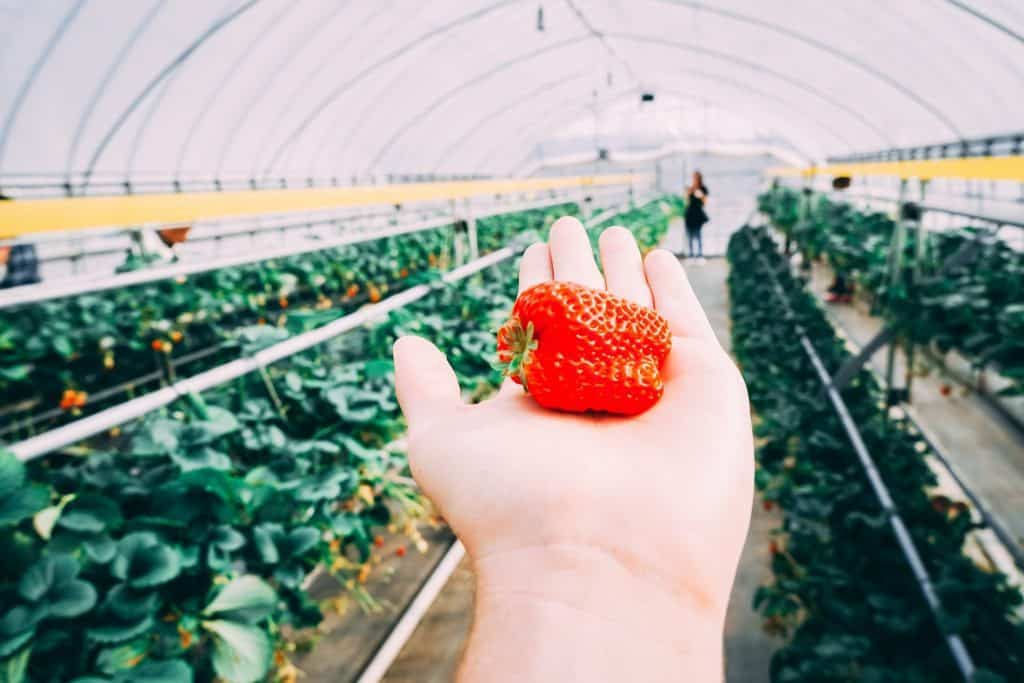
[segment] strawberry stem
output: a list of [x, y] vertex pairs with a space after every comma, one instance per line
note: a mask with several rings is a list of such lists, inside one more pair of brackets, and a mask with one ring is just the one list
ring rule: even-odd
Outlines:
[[524, 328], [516, 317], [509, 321], [508, 333], [506, 337], [511, 357], [504, 370], [504, 377], [518, 377], [523, 387], [527, 388], [525, 365], [529, 361], [531, 353], [538, 348], [538, 342], [534, 336], [534, 327], [532, 321]]

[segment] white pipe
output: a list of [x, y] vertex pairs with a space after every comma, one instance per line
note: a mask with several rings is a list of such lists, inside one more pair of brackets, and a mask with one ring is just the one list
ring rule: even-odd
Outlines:
[[415, 596], [410, 604], [358, 679], [356, 683], [377, 683], [381, 681], [450, 577], [465, 555], [464, 547], [457, 539], [449, 548], [420, 590]]
[[[91, 437], [165, 406], [190, 393], [199, 393], [228, 382], [282, 359], [303, 351], [379, 318], [428, 295], [435, 287], [424, 284], [415, 286], [380, 302], [363, 308], [320, 327], [268, 347], [249, 357], [238, 359], [174, 383], [166, 387], [9, 446], [9, 451], [22, 461], [27, 461]], [[517, 252], [509, 246], [451, 271], [442, 276], [441, 281], [453, 283], [514, 256]]]

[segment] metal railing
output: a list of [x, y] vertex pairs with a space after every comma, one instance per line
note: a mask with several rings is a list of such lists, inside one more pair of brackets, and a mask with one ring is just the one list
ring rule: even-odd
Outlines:
[[[85, 294], [140, 285], [173, 278], [255, 263], [269, 260], [334, 249], [343, 246], [438, 228], [455, 222], [455, 217], [445, 217], [377, 230], [356, 233], [333, 239], [316, 241], [294, 246], [263, 250], [237, 256], [186, 262], [117, 274], [85, 281], [75, 280], [59, 283], [43, 283], [15, 288], [7, 291], [0, 292], [0, 310], [8, 308]], [[573, 201], [570, 197], [560, 197], [556, 199], [498, 207], [473, 216], [479, 219], [503, 214], [555, 206]]]
[[1007, 134], [967, 139], [947, 142], [886, 149], [862, 153], [827, 158], [827, 163], [845, 163], [897, 161], [924, 159], [981, 156], [1020, 155], [1024, 141], [1024, 132]]
[[[417, 285], [383, 300], [337, 319], [321, 327], [295, 336], [254, 353], [250, 356], [237, 359], [185, 379], [179, 380], [163, 388], [9, 446], [8, 450], [22, 461], [28, 461], [92, 437], [172, 403], [191, 394], [197, 394], [261, 369], [271, 364], [312, 348], [368, 323], [378, 320], [390, 312], [406, 306], [427, 296], [443, 284], [454, 283], [515, 256], [519, 251], [506, 247], [450, 271], [441, 276], [439, 283]], [[603, 221], [630, 208], [631, 202], [595, 217], [595, 221]], [[596, 224], [588, 221], [588, 227]]]

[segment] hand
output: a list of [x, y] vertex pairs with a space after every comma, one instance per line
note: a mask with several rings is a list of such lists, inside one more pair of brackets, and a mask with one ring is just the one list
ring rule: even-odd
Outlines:
[[668, 321], [675, 337], [665, 369], [665, 394], [651, 410], [634, 418], [556, 413], [541, 408], [509, 380], [495, 397], [474, 407], [462, 403], [455, 375], [439, 350], [420, 338], [404, 337], [395, 344], [396, 382], [400, 402], [409, 424], [409, 459], [414, 476], [465, 545], [479, 576], [474, 631], [463, 663], [462, 680], [688, 680], [721, 680], [721, 637], [727, 603], [749, 521], [753, 490], [752, 436], [747, 395], [740, 374], [718, 343], [676, 257], [660, 249], [642, 259], [632, 235], [620, 226], [606, 230], [599, 241], [604, 278], [594, 262], [585, 231], [576, 219], [562, 218], [552, 227], [549, 244], [533, 244], [521, 258], [520, 290], [553, 278], [605, 289], [659, 311]]

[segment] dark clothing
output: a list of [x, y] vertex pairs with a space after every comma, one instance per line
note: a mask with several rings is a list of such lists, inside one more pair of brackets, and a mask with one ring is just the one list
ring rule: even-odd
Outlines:
[[[709, 219], [704, 209], [704, 200], [693, 193], [687, 193], [687, 202], [684, 214], [684, 221], [688, 230], [699, 230]], [[700, 191], [706, 196], [709, 194], [707, 188], [701, 184]]]
[[692, 229], [687, 227], [686, 231], [689, 255], [690, 258], [703, 258], [701, 228]]
[[6, 274], [0, 284], [0, 289], [8, 288], [38, 283], [40, 279], [38, 271], [39, 264], [35, 246], [31, 244], [16, 244], [11, 247], [8, 258]]
[[[686, 230], [690, 258], [703, 257], [701, 231], [703, 226], [709, 219], [704, 209], [704, 200], [692, 192], [688, 191], [685, 211], [683, 216]], [[702, 184], [699, 189], [704, 196], [708, 195], [708, 189]]]

